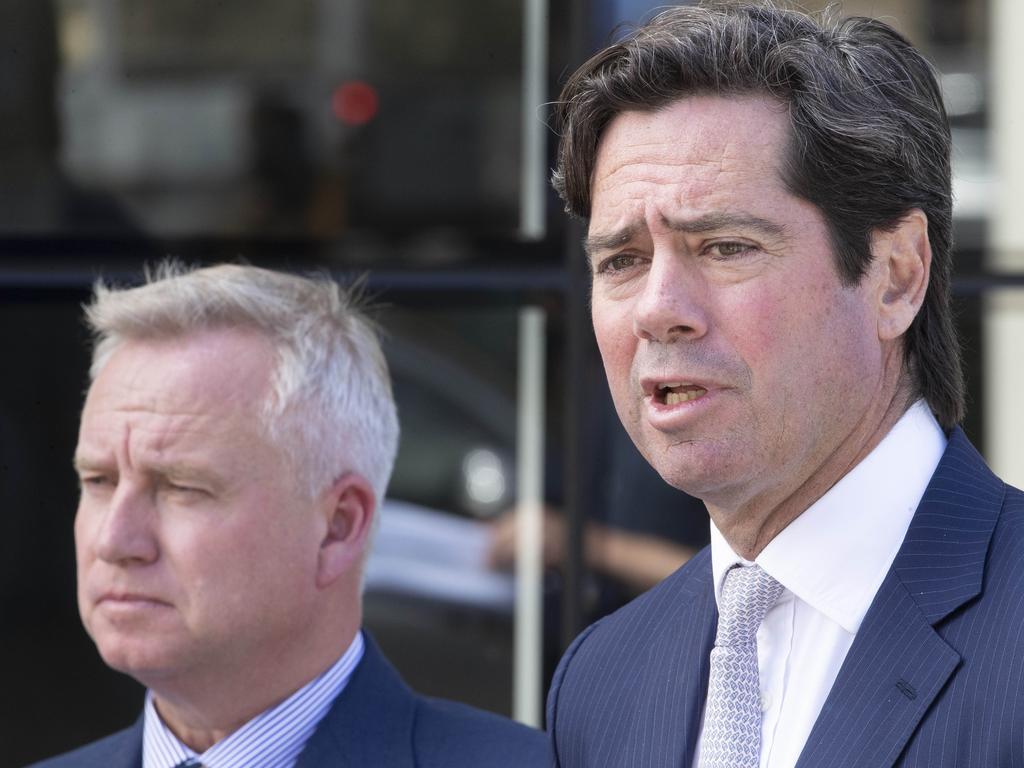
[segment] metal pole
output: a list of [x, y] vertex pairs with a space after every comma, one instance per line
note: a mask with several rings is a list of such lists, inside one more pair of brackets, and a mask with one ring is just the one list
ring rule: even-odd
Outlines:
[[548, 4], [546, 0], [524, 0], [523, 37], [522, 117], [521, 128], [520, 207], [519, 235], [524, 239], [537, 240], [544, 238], [546, 230], [545, 208], [546, 192], [546, 165], [545, 123], [542, 117], [542, 111], [547, 99]]
[[514, 719], [534, 727], [541, 727], [543, 671], [542, 639], [543, 627], [542, 602], [543, 575], [542, 544], [543, 502], [545, 351], [545, 314], [539, 307], [526, 307], [520, 310], [519, 327], [517, 471], [517, 511], [518, 519], [515, 574], [516, 584], [513, 705]]

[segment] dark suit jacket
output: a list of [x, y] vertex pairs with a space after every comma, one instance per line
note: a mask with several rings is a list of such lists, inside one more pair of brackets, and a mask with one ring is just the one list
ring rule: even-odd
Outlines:
[[[547, 741], [543, 734], [501, 717], [460, 704], [421, 697], [411, 691], [380, 652], [372, 638], [366, 635], [366, 652], [346, 686], [312, 736], [298, 760], [297, 768], [367, 768], [549, 768], [551, 761]], [[140, 768], [142, 762], [143, 721], [141, 717], [132, 727], [67, 754], [37, 764], [32, 768]]]
[[[879, 768], [897, 765], [924, 768], [1018, 768], [1024, 765], [1024, 494], [995, 478], [960, 430], [956, 429], [917, 510], [901, 548], [869, 610], [802, 752], [798, 768]], [[548, 721], [559, 767], [565, 768], [690, 768], [709, 677], [709, 654], [718, 620], [707, 548], [665, 582], [583, 632], [565, 654], [555, 674], [548, 702]]]

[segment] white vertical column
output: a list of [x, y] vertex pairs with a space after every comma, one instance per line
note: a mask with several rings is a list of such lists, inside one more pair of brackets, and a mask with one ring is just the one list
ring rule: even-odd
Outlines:
[[544, 237], [546, 229], [545, 209], [547, 177], [546, 146], [546, 126], [543, 116], [543, 106], [547, 100], [548, 0], [524, 0], [522, 95], [520, 190], [520, 214], [519, 235], [525, 239], [536, 240]]
[[519, 326], [517, 472], [517, 512], [518, 518], [515, 572], [516, 589], [514, 655], [513, 715], [516, 720], [535, 727], [541, 727], [543, 670], [542, 655], [542, 580], [543, 576], [542, 543], [544, 441], [545, 405], [544, 400], [545, 366], [545, 314], [539, 307], [525, 307], [520, 311]]
[[[1024, 29], [1024, 4], [1017, 0], [990, 0], [991, 25], [990, 94], [990, 117], [991, 166], [996, 189], [990, 224], [989, 267], [994, 271], [1024, 271], [1024, 148], [1020, 145], [1024, 132], [1024, 89], [1020, 89], [1019, 74], [1024, 71], [1024, 52], [1019, 43], [1019, 30]], [[984, 318], [986, 441], [984, 453], [994, 470], [1005, 480], [1019, 487], [1024, 481], [1024, 383], [1024, 292], [1001, 289], [987, 297]]]
[[[543, 563], [542, 559], [545, 345], [544, 312], [535, 306], [521, 309], [519, 325], [519, 348], [517, 466], [517, 497], [516, 586], [513, 703], [513, 718], [530, 726], [541, 727], [542, 665], [542, 593]], [[540, 239], [545, 235], [546, 165], [545, 123], [542, 118], [542, 108], [546, 99], [548, 28], [548, 0], [524, 0], [519, 236], [524, 239]]]

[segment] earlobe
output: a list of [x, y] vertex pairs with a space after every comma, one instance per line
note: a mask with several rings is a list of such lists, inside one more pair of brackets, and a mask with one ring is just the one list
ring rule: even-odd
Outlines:
[[931, 259], [927, 216], [919, 209], [914, 209], [901, 219], [892, 230], [875, 232], [872, 237], [872, 251], [874, 268], [881, 270], [881, 282], [878, 303], [878, 337], [883, 340], [896, 340], [908, 330], [923, 303], [928, 287]]
[[317, 575], [317, 586], [321, 588], [328, 587], [345, 574], [354, 573], [361, 567], [369, 541], [376, 509], [376, 499], [372, 488], [366, 479], [356, 473], [348, 472], [335, 481], [324, 500], [327, 523], [319, 553]]

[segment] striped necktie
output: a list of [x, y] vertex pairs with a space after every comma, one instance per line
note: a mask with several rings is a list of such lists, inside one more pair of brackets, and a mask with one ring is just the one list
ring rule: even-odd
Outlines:
[[710, 674], [699, 768], [759, 768], [761, 746], [761, 711], [756, 634], [765, 615], [784, 590], [781, 585], [757, 565], [742, 567], [734, 567], [726, 573], [720, 600], [718, 627], [715, 644], [710, 655]]

